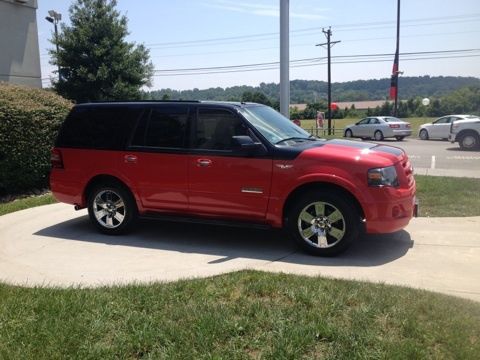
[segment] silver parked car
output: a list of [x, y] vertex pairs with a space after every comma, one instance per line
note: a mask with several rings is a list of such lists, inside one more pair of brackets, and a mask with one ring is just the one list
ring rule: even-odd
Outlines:
[[405, 137], [410, 136], [412, 132], [410, 123], [409, 123], [397, 118], [389, 116], [378, 116], [374, 117], [368, 117], [361, 120], [355, 124], [349, 125], [345, 128], [344, 135], [346, 137], [373, 138], [377, 141], [381, 141], [385, 138], [394, 137], [399, 141], [403, 140]]
[[418, 135], [420, 139], [424, 140], [433, 139], [448, 139], [450, 131], [450, 126], [452, 122], [459, 120], [463, 120], [476, 118], [478, 116], [468, 115], [448, 115], [439, 118], [432, 122], [424, 124], [420, 126]]

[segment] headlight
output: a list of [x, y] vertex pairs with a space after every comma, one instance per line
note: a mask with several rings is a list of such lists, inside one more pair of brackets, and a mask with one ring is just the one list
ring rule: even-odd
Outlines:
[[389, 186], [398, 187], [399, 185], [397, 174], [396, 170], [394, 166], [389, 166], [391, 167], [379, 168], [369, 169], [367, 177], [368, 177], [368, 186]]

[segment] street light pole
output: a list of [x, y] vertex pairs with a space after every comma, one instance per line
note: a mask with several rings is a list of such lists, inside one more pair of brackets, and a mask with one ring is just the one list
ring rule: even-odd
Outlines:
[[53, 10], [48, 11], [49, 16], [45, 18], [49, 22], [54, 24], [55, 41], [56, 47], [57, 62], [58, 70], [58, 74], [59, 82], [61, 79], [61, 72], [60, 65], [58, 59], [59, 50], [58, 39], [58, 24], [61, 19], [62, 19], [62, 15]]

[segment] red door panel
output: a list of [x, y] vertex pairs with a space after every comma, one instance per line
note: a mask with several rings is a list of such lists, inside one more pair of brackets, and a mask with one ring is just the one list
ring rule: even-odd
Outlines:
[[263, 220], [265, 217], [270, 189], [272, 169], [272, 159], [260, 159], [225, 156], [189, 155], [188, 171], [189, 175], [189, 211], [201, 215], [206, 215], [222, 217], [235, 217], [254, 220]]
[[184, 154], [175, 154], [147, 152], [123, 152], [122, 172], [128, 176], [140, 198], [144, 207], [148, 209], [159, 211], [186, 211], [188, 207], [187, 188], [187, 163], [188, 157]]

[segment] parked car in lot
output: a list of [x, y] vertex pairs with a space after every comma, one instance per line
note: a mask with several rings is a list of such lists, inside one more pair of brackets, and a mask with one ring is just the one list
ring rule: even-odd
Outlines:
[[76, 209], [88, 208], [90, 220], [101, 232], [111, 235], [121, 234], [131, 229], [138, 217], [150, 217], [208, 223], [283, 228], [306, 250], [317, 255], [332, 256], [344, 250], [362, 233], [390, 233], [404, 228], [416, 212], [413, 170], [407, 155], [402, 149], [383, 145], [342, 140], [321, 140], [314, 137], [269, 107], [260, 104], [188, 101], [79, 104], [74, 106], [61, 128], [51, 155], [50, 185], [54, 196], [60, 201], [74, 205]]
[[378, 116], [376, 117], [368, 117], [361, 120], [355, 124], [347, 125], [344, 131], [344, 137], [350, 138], [352, 137], [367, 138], [372, 138], [377, 141], [381, 141], [385, 138], [391, 138], [393, 137], [400, 141], [406, 137], [411, 135], [411, 125], [409, 123], [397, 118], [389, 116]]
[[420, 125], [418, 137], [423, 140], [436, 139], [448, 139], [450, 131], [450, 126], [452, 122], [459, 120], [463, 120], [467, 119], [476, 118], [476, 116], [470, 115], [448, 115], [439, 118], [432, 122]]
[[450, 129], [450, 133], [448, 138], [451, 143], [458, 142], [462, 150], [475, 150], [480, 149], [480, 117], [473, 117], [463, 120], [459, 120], [451, 123]]

